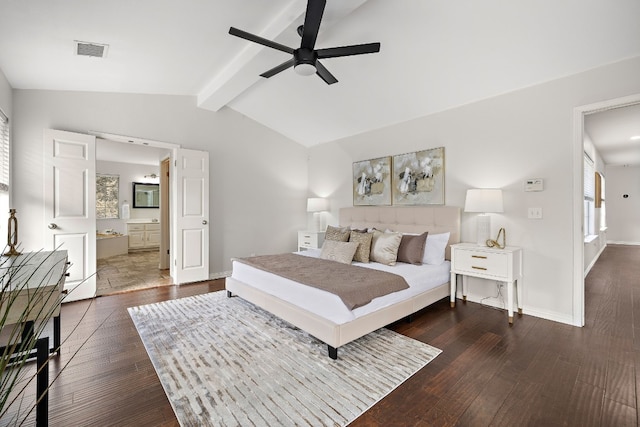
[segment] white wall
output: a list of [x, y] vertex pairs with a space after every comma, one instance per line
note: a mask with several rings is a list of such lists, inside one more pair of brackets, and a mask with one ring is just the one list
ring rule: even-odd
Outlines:
[[40, 249], [43, 245], [44, 228], [43, 219], [43, 129], [51, 128], [84, 133], [91, 130], [180, 144], [185, 148], [208, 151], [210, 155], [210, 270], [212, 274], [230, 270], [230, 257], [290, 251], [296, 248], [296, 231], [306, 226], [307, 168], [307, 149], [229, 109], [223, 109], [216, 113], [197, 108], [195, 97], [29, 90], [15, 90], [13, 94], [14, 132], [14, 161], [15, 205], [19, 212], [21, 228], [20, 239], [26, 249]]
[[[310, 149], [309, 179], [310, 191], [330, 197], [334, 223], [339, 207], [352, 205], [351, 182], [351, 162], [437, 147], [445, 147], [446, 205], [463, 206], [467, 188], [495, 187], [504, 189], [504, 214], [492, 214], [492, 235], [496, 234], [499, 227], [506, 227], [508, 244], [524, 248], [524, 277], [523, 284], [525, 313], [573, 324], [573, 198], [581, 196], [581, 189], [573, 189], [573, 111], [575, 107], [640, 92], [640, 57], [629, 60], [410, 121]], [[496, 294], [495, 283], [474, 281], [469, 292], [476, 299]], [[462, 240], [474, 242], [475, 214], [462, 214]], [[523, 184], [527, 178], [544, 178], [543, 192], [523, 192]], [[543, 220], [527, 220], [527, 207], [543, 207]]]
[[[158, 180], [152, 181], [146, 180], [144, 176], [152, 173], [159, 174], [159, 166], [153, 166], [97, 160], [96, 163], [96, 172], [100, 174], [119, 175], [119, 197], [120, 207], [126, 199], [130, 207], [130, 219], [160, 219], [160, 208], [133, 208], [132, 182], [149, 182], [158, 183]], [[97, 230], [102, 231], [106, 229], [111, 229], [122, 234], [127, 234], [127, 219], [96, 219]]]
[[[614, 243], [640, 245], [640, 166], [608, 166], [606, 169], [606, 201], [608, 231], [607, 233], [608, 243]], [[627, 194], [627, 198], [622, 197]]]

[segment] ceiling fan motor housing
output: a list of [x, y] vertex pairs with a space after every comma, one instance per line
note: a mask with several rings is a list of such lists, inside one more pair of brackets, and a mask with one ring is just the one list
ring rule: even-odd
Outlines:
[[300, 48], [295, 50], [294, 51], [294, 68], [297, 73], [303, 75], [311, 75], [315, 73], [316, 69], [317, 53], [313, 50], [305, 48]]

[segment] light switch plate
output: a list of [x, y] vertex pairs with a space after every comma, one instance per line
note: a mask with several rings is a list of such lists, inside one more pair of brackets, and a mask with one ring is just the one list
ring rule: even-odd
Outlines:
[[532, 207], [528, 208], [528, 218], [531, 219], [541, 219], [543, 218], [542, 209], [541, 207]]

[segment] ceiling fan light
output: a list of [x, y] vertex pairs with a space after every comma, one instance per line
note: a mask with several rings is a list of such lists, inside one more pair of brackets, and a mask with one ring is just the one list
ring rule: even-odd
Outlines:
[[306, 63], [301, 63], [296, 65], [295, 65], [294, 69], [297, 74], [304, 76], [308, 76], [312, 75], [316, 73], [316, 69], [314, 65]]

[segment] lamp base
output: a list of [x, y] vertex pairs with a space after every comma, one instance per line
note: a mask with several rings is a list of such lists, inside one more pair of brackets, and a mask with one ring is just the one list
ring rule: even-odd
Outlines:
[[486, 214], [482, 214], [477, 216], [477, 246], [486, 246], [486, 242], [490, 237], [490, 216]]
[[313, 215], [313, 219], [314, 231], [324, 231], [324, 229], [323, 212], [314, 212]]

